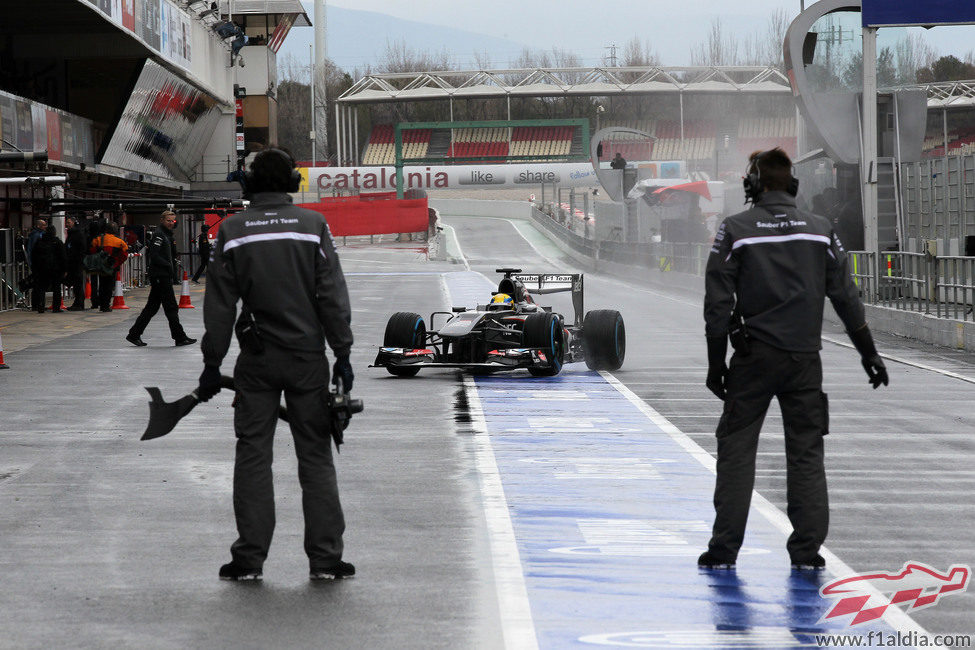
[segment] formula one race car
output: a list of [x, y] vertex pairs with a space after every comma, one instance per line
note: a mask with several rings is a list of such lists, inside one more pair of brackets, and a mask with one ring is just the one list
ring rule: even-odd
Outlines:
[[[496, 271], [504, 275], [491, 301], [472, 310], [462, 307], [453, 307], [451, 312], [434, 312], [430, 317], [431, 327], [438, 316], [447, 317], [440, 328], [428, 331], [422, 316], [411, 312], [398, 312], [392, 315], [386, 327], [383, 345], [371, 367], [384, 367], [393, 375], [405, 377], [415, 376], [424, 367], [458, 368], [480, 373], [487, 373], [525, 368], [534, 376], [553, 376], [559, 373], [564, 363], [584, 360], [589, 369], [615, 370], [621, 367], [625, 353], [625, 329], [622, 315], [616, 310], [596, 310], [585, 313], [583, 307], [583, 274], [522, 274], [520, 269], [503, 268]], [[525, 285], [530, 285], [536, 295], [571, 291], [574, 314], [573, 324], [566, 324], [563, 316], [550, 308], [537, 306]]]

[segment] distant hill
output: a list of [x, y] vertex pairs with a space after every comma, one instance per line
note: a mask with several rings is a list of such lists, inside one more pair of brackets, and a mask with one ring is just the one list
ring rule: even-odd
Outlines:
[[[472, 67], [474, 53], [487, 53], [493, 68], [505, 67], [520, 54], [526, 45], [505, 39], [488, 36], [470, 31], [405, 20], [380, 13], [348, 9], [327, 5], [327, 50], [329, 58], [340, 68], [352, 75], [355, 69], [362, 71], [369, 65], [374, 70], [382, 59], [388, 42], [392, 44], [403, 42], [414, 51], [438, 54], [445, 49], [450, 53], [454, 67]], [[279, 63], [289, 54], [294, 56], [302, 66], [309, 63], [309, 47], [314, 41], [314, 27], [292, 28], [278, 55]], [[303, 1], [309, 18], [314, 22], [314, 2]]]

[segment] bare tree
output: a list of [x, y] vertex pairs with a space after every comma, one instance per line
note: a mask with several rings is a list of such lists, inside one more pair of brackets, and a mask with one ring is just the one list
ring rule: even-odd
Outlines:
[[894, 47], [896, 76], [897, 83], [902, 84], [916, 83], [918, 79], [918, 71], [931, 66], [937, 58], [937, 51], [929, 45], [921, 33], [910, 33], [898, 40]]
[[659, 57], [656, 51], [651, 49], [649, 41], [643, 42], [639, 37], [635, 36], [624, 45], [622, 55], [622, 64], [624, 67], [629, 66], [651, 66], [660, 65]]
[[739, 61], [739, 43], [731, 36], [725, 36], [720, 18], [713, 18], [705, 41], [691, 48], [691, 64], [697, 66], [737, 65]]
[[391, 42], [387, 40], [383, 56], [378, 67], [379, 71], [388, 73], [401, 72], [444, 71], [453, 69], [450, 60], [450, 54], [445, 48], [438, 53], [416, 50], [408, 46], [405, 40]]
[[705, 41], [691, 47], [691, 65], [715, 66], [756, 65], [782, 67], [784, 38], [790, 22], [784, 9], [778, 8], [768, 17], [764, 32], [757, 31], [752, 34], [739, 38], [725, 33], [720, 18], [713, 18]]
[[764, 42], [765, 48], [763, 59], [759, 64], [780, 68], [784, 66], [784, 41], [786, 32], [791, 22], [785, 9], [780, 7], [773, 11], [767, 20]]

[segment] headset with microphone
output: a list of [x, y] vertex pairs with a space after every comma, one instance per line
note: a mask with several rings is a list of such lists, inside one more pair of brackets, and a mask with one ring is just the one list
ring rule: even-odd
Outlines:
[[[745, 195], [745, 203], [756, 203], [759, 197], [766, 189], [761, 179], [761, 168], [758, 163], [769, 151], [764, 151], [752, 156], [749, 160], [748, 167], [742, 181]], [[798, 194], [799, 181], [795, 176], [795, 170], [793, 165], [790, 175], [790, 179], [786, 191], [793, 197]]]
[[[292, 193], [299, 191], [302, 180], [301, 173], [297, 168], [293, 157], [285, 151], [281, 149], [272, 147], [261, 152], [257, 155], [274, 154], [280, 156], [287, 164], [290, 171], [289, 183], [286, 191]], [[255, 186], [254, 179], [254, 175], [252, 170], [246, 170], [244, 173], [244, 187], [245, 191], [250, 191]]]

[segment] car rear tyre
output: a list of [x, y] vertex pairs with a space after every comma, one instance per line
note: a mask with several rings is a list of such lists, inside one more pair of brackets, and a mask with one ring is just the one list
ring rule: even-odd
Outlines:
[[588, 368], [592, 370], [617, 370], [622, 366], [625, 355], [625, 328], [623, 318], [617, 310], [595, 310], [587, 313], [583, 323], [583, 338], [585, 362]]
[[[410, 312], [396, 312], [388, 321], [384, 336], [384, 347], [391, 347], [409, 349], [415, 349], [424, 348], [426, 341], [426, 330], [424, 320], [420, 315]], [[414, 376], [420, 371], [419, 367], [387, 366], [387, 370], [390, 374], [401, 377], [409, 377]]]
[[541, 349], [549, 360], [551, 365], [546, 368], [529, 368], [530, 374], [534, 376], [553, 376], [558, 374], [563, 366], [564, 358], [564, 340], [561, 322], [557, 316], [549, 312], [542, 312], [528, 315], [524, 322], [523, 343], [525, 347]]

